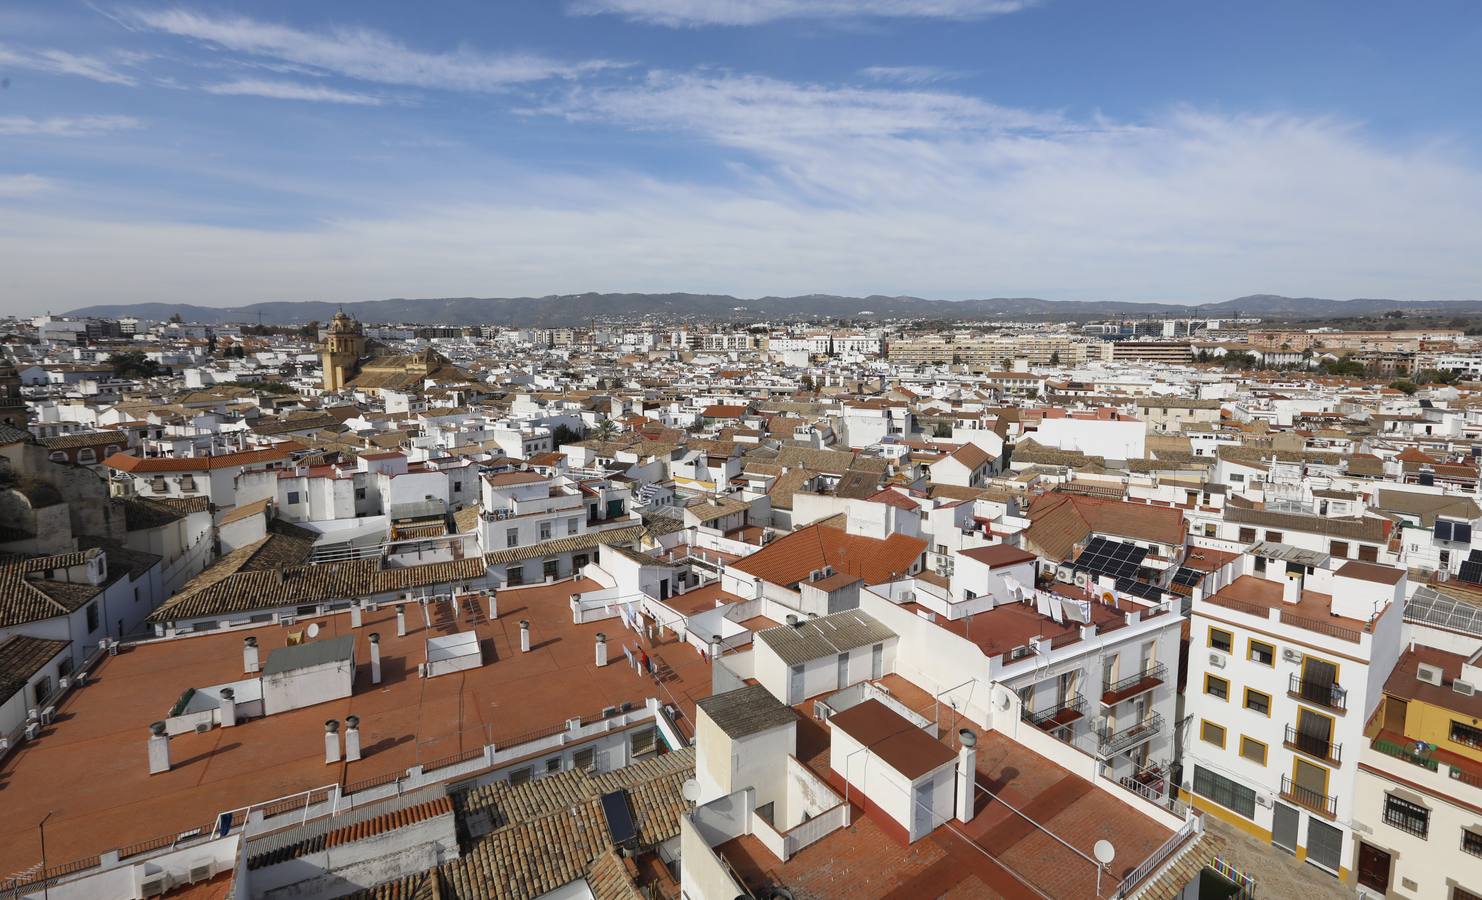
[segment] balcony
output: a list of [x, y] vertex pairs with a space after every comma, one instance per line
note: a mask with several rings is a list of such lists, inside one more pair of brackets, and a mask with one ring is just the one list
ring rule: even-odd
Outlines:
[[1284, 745], [1288, 749], [1303, 753], [1335, 767], [1341, 764], [1341, 745], [1322, 737], [1303, 733], [1290, 724], [1285, 727], [1285, 738]]
[[1282, 776], [1281, 797], [1286, 800], [1332, 820], [1336, 816], [1336, 797], [1323, 794], [1298, 785], [1289, 776]]
[[1153, 713], [1144, 720], [1124, 727], [1116, 732], [1103, 727], [1097, 730], [1099, 752], [1106, 757], [1121, 752], [1149, 739], [1161, 731], [1163, 722], [1161, 714]]
[[1289, 697], [1319, 706], [1340, 714], [1346, 712], [1346, 690], [1335, 684], [1304, 679], [1300, 675], [1294, 674], [1289, 677]]
[[1101, 703], [1105, 706], [1113, 706], [1125, 700], [1151, 690], [1164, 683], [1167, 677], [1167, 666], [1160, 661], [1148, 666], [1142, 671], [1125, 677], [1113, 682], [1104, 683]]
[[1043, 730], [1053, 730], [1064, 726], [1084, 717], [1085, 698], [1077, 692], [1057, 704], [1042, 710], [1031, 712], [1027, 707], [1023, 709], [1021, 716], [1023, 720]]

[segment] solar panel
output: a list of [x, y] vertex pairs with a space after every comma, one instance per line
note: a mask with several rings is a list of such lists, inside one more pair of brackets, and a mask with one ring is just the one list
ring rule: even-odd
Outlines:
[[1482, 585], [1482, 562], [1468, 560], [1460, 565], [1457, 577], [1459, 580], [1474, 584]]
[[1181, 567], [1175, 574], [1172, 581], [1175, 584], [1191, 587], [1197, 585], [1201, 580], [1204, 574], [1196, 570], [1185, 567]]
[[1422, 587], [1414, 594], [1405, 607], [1405, 620], [1482, 636], [1482, 606], [1448, 597], [1429, 587]]
[[620, 847], [636, 846], [638, 835], [631, 811], [626, 790], [621, 789], [601, 796], [601, 805], [606, 819], [613, 844]]
[[1161, 601], [1164, 592], [1156, 586], [1125, 578], [1117, 580], [1116, 589], [1120, 592], [1137, 596], [1150, 601]]

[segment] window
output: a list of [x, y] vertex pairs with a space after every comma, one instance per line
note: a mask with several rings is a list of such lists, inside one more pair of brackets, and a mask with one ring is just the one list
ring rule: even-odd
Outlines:
[[182, 491], [194, 491], [196, 488], [194, 477], [190, 475], [181, 476], [180, 485]]
[[533, 773], [531, 767], [527, 766], [511, 771], [509, 775], [509, 784], [512, 786], [522, 785], [530, 781]]
[[579, 519], [574, 517], [567, 520], [567, 535], [575, 535], [578, 533], [579, 525]]
[[365, 487], [355, 488], [355, 500], [365, 500], [367, 496], [367, 491]]
[[1386, 824], [1413, 835], [1424, 838], [1428, 835], [1429, 809], [1392, 794], [1386, 794], [1382, 821]]
[[539, 539], [543, 541], [551, 539], [552, 534], [551, 523], [545, 522], [540, 524], [539, 531]]
[[1229, 692], [1229, 684], [1227, 680], [1211, 674], [1206, 674], [1204, 690], [1205, 694], [1209, 695], [1223, 701], [1228, 700]]
[[1255, 792], [1228, 778], [1196, 765], [1194, 769], [1193, 789], [1195, 793], [1247, 818], [1254, 818], [1256, 805]]
[[1201, 739], [1207, 742], [1223, 748], [1225, 744], [1226, 734], [1226, 729], [1222, 726], [1205, 720], [1201, 720]]
[[631, 740], [631, 751], [633, 756], [640, 756], [654, 751], [656, 742], [656, 729], [652, 727], [640, 729], [633, 733]]
[[1251, 639], [1248, 643], [1248, 660], [1267, 666], [1274, 666], [1274, 646], [1268, 643]]
[[296, 491], [289, 491], [287, 494], [287, 505], [297, 505], [300, 501], [300, 494]]
[[1271, 700], [1270, 695], [1246, 687], [1244, 697], [1244, 707], [1261, 715], [1269, 717]]
[[512, 548], [518, 545], [518, 528], [508, 528], [506, 534], [506, 546]]
[[1329, 554], [1333, 557], [1343, 559], [1348, 558], [1349, 546], [1347, 542], [1334, 540], [1330, 542]]
[[91, 634], [97, 630], [99, 626], [99, 614], [96, 602], [87, 606], [86, 611], [87, 633]]
[[1367, 546], [1360, 546], [1358, 549], [1358, 557], [1360, 561], [1369, 562], [1377, 562], [1378, 546], [1369, 545]]
[[57, 450], [51, 452], [49, 457], [53, 462], [64, 463], [68, 461], [65, 451]]
[[1212, 627], [1209, 630], [1208, 643], [1211, 648], [1217, 650], [1227, 653], [1231, 653], [1233, 649], [1233, 640], [1231, 632]]
[[1458, 721], [1452, 720], [1450, 731], [1450, 739], [1455, 742], [1469, 747], [1482, 749], [1482, 729]]
[[1256, 540], [1256, 533], [1254, 528], [1246, 527], [1242, 527], [1239, 531], [1238, 541], [1242, 543], [1254, 543]]
[[591, 747], [575, 750], [572, 757], [573, 763], [573, 768], [580, 770], [587, 770], [592, 768], [595, 762], [595, 748]]
[[545, 771], [548, 773], [555, 773], [561, 771], [562, 765], [561, 757], [552, 757], [545, 762]]
[[461, 493], [463, 489], [461, 481], [455, 481], [453, 485], [452, 489], [454, 493]]
[[1463, 829], [1462, 842], [1462, 849], [1469, 854], [1476, 856], [1482, 857], [1482, 832], [1475, 831], [1468, 829]]
[[1240, 741], [1240, 755], [1248, 760], [1264, 766], [1267, 760], [1267, 744], [1242, 734]]
[[524, 584], [524, 575], [523, 564], [515, 564], [508, 569], [506, 575], [506, 586], [518, 586]]
[[79, 464], [90, 464], [96, 462], [96, 454], [93, 448], [85, 447], [78, 450], [77, 460]]
[[1264, 574], [1267, 569], [1267, 561], [1265, 557], [1257, 556], [1253, 562], [1253, 571], [1257, 574]]
[[1272, 543], [1281, 543], [1283, 538], [1283, 532], [1271, 530], [1267, 530], [1265, 533], [1265, 540]]

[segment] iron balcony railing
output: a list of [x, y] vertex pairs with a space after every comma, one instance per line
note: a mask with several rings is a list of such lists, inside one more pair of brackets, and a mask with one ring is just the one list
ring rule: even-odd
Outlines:
[[1150, 665], [1145, 669], [1114, 681], [1103, 683], [1103, 697], [1119, 694], [1144, 682], [1149, 682], [1148, 687], [1150, 688], [1165, 681], [1167, 676], [1167, 666], [1161, 662], [1157, 662]]
[[[1042, 727], [1063, 717], [1073, 719], [1083, 715], [1085, 702], [1082, 694], [1076, 693], [1069, 696], [1062, 701], [1048, 708], [1032, 712], [1027, 707], [1022, 710], [1022, 719], [1037, 727]], [[1073, 717], [1069, 716], [1070, 712], [1078, 715]]]
[[1126, 726], [1116, 731], [1112, 731], [1104, 727], [1097, 730], [1098, 739], [1101, 753], [1107, 755], [1118, 753], [1154, 736], [1162, 729], [1163, 721], [1160, 714], [1154, 713], [1143, 720]]
[[1341, 763], [1341, 745], [1319, 735], [1306, 734], [1288, 723], [1285, 727], [1285, 743], [1287, 747], [1336, 765]]
[[1336, 796], [1330, 796], [1296, 784], [1289, 776], [1282, 775], [1281, 792], [1283, 797], [1305, 808], [1329, 818], [1336, 817]]
[[1346, 690], [1333, 683], [1305, 679], [1296, 673], [1289, 677], [1289, 696], [1339, 712], [1346, 712]]

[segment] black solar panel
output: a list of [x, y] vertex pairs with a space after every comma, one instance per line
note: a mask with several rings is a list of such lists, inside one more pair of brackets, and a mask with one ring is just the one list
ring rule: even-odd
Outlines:
[[1116, 588], [1119, 592], [1134, 595], [1150, 601], [1161, 601], [1163, 594], [1162, 590], [1152, 585], [1130, 579], [1117, 579]]
[[1192, 587], [1198, 584], [1203, 577], [1203, 573], [1196, 570], [1185, 567], [1181, 567], [1175, 574], [1172, 580], [1173, 584]]
[[1137, 575], [1141, 563], [1148, 550], [1127, 543], [1112, 541], [1102, 538], [1093, 538], [1074, 563], [1074, 567], [1099, 575], [1106, 575], [1116, 578], [1131, 579]]
[[626, 790], [621, 789], [601, 796], [601, 804], [614, 845], [621, 847], [636, 846], [638, 835], [631, 811]]
[[1482, 585], [1482, 562], [1470, 560], [1461, 563], [1457, 577], [1459, 580], [1474, 584]]

